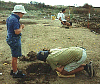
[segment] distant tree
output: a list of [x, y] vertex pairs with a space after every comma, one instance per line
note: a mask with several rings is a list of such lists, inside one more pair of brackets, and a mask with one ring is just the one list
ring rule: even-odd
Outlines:
[[30, 1], [30, 4], [32, 4], [32, 1]]
[[43, 3], [43, 7], [45, 7], [45, 3]]
[[38, 5], [39, 3], [35, 1], [30, 1], [30, 4], [33, 4]]
[[93, 6], [88, 4], [87, 2], [86, 4], [84, 4], [83, 8], [84, 8], [88, 9], [93, 7]]

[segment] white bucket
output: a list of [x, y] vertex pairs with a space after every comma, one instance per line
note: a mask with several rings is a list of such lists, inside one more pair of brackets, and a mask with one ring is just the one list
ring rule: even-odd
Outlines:
[[1, 73], [0, 73], [1, 76], [3, 74]]

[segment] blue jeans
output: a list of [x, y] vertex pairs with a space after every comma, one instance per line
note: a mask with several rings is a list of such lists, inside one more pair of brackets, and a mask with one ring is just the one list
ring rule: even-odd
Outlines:
[[7, 40], [7, 43], [10, 47], [12, 55], [12, 57], [21, 57], [22, 56], [21, 49], [21, 36], [17, 36], [19, 37], [10, 37], [12, 38], [7, 37], [6, 42]]

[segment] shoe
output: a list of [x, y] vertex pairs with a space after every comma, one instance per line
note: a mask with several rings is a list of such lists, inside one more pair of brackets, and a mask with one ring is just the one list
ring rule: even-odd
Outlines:
[[86, 64], [86, 69], [85, 70], [88, 74], [90, 77], [90, 73], [89, 64]]
[[97, 76], [96, 75], [94, 68], [93, 71], [93, 77]]
[[91, 77], [93, 77], [94, 70], [93, 69], [92, 60], [89, 64], [90, 76]]
[[16, 73], [18, 74], [13, 73], [12, 77], [15, 78], [23, 78], [27, 75], [20, 73]]
[[90, 61], [89, 64], [86, 64], [86, 69], [84, 70], [88, 73], [89, 77], [91, 77], [95, 76], [95, 71], [92, 64], [92, 61]]
[[[11, 70], [10, 75], [13, 75], [13, 70]], [[18, 70], [18, 73], [22, 73], [22, 70]]]
[[69, 29], [69, 27], [65, 27], [65, 29]]

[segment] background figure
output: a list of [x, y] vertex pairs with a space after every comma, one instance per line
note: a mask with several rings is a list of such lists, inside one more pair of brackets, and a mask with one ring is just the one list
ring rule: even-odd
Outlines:
[[70, 25], [70, 23], [66, 21], [68, 20], [64, 19], [67, 17], [63, 14], [67, 12], [66, 11], [64, 8], [62, 11], [62, 13], [60, 13], [59, 19], [63, 25], [71, 26]]

